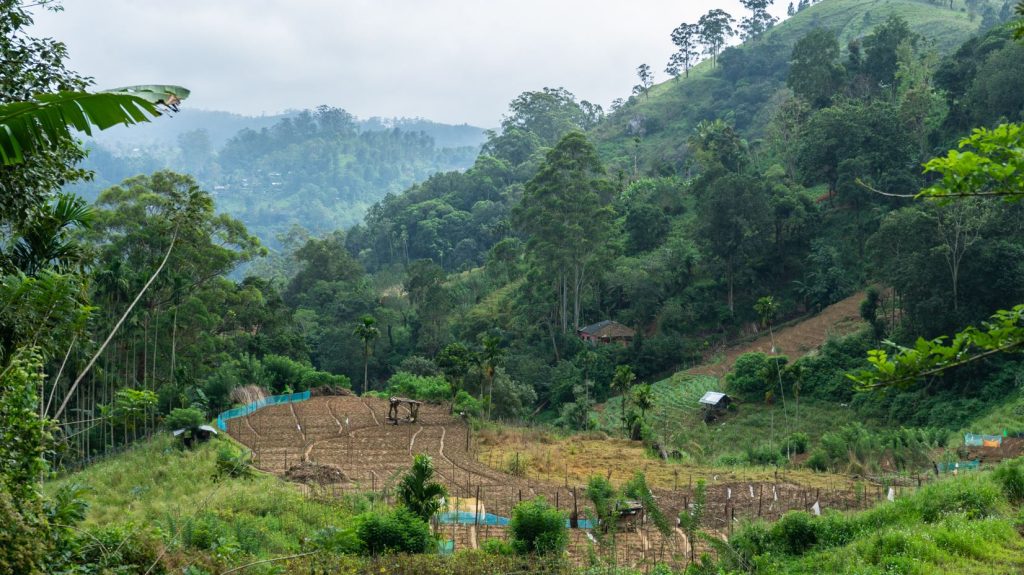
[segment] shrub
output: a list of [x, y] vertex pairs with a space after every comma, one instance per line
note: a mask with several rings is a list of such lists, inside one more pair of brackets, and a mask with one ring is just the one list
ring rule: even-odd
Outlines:
[[259, 361], [270, 377], [272, 390], [276, 393], [281, 393], [287, 389], [298, 390], [303, 376], [307, 371], [314, 371], [312, 367], [283, 356], [268, 354]]
[[922, 489], [922, 494], [914, 499], [919, 505], [922, 518], [925, 522], [935, 522], [950, 514], [962, 514], [969, 519], [977, 519], [993, 516], [999, 509], [1002, 498], [998, 485], [988, 481], [983, 481], [977, 477], [962, 477], [957, 479], [933, 484]]
[[771, 536], [783, 551], [789, 554], [796, 555], [802, 554], [812, 548], [818, 540], [812, 516], [805, 511], [788, 512], [776, 523], [772, 527], [770, 531]]
[[601, 522], [600, 529], [601, 532], [606, 532], [612, 524], [612, 514], [615, 504], [619, 500], [619, 495], [609, 481], [604, 477], [599, 475], [595, 475], [590, 477], [585, 493], [592, 503], [597, 514], [596, 519]]
[[38, 501], [28, 500], [18, 500], [12, 497], [5, 483], [0, 479], [0, 573], [41, 573], [38, 568], [50, 551]]
[[519, 554], [537, 553], [542, 554], [561, 554], [566, 548], [568, 541], [567, 517], [564, 513], [550, 506], [542, 496], [517, 504], [513, 509], [509, 527], [512, 548]]
[[345, 375], [335, 374], [310, 369], [303, 374], [301, 379], [296, 389], [303, 390], [326, 386], [330, 387], [351, 389], [351, 381], [349, 377]]
[[747, 447], [745, 454], [747, 462], [752, 465], [779, 465], [784, 462], [782, 455], [776, 450], [767, 445], [762, 445], [758, 447]]
[[426, 553], [435, 548], [434, 539], [427, 523], [405, 508], [398, 507], [386, 513], [367, 513], [357, 517], [356, 534], [364, 552], [371, 555], [378, 555], [390, 552], [415, 554]]
[[361, 543], [356, 533], [353, 529], [340, 529], [333, 526], [330, 526], [318, 531], [311, 540], [312, 546], [317, 549], [326, 551], [333, 554], [346, 554], [355, 553], [359, 551], [361, 547]]
[[743, 353], [736, 359], [732, 371], [726, 376], [727, 388], [732, 395], [751, 397], [758, 397], [764, 390], [765, 384], [761, 374], [767, 364], [767, 355], [761, 352]]
[[740, 355], [737, 359], [732, 370], [726, 377], [727, 388], [730, 393], [751, 400], [761, 400], [766, 391], [772, 390], [777, 391], [778, 383], [778, 374], [789, 360], [784, 356], [769, 356], [760, 352], [751, 352]]
[[850, 542], [858, 535], [857, 521], [842, 513], [828, 512], [813, 522], [817, 540], [819, 547], [837, 547], [845, 545]]
[[230, 444], [224, 444], [218, 449], [216, 463], [217, 475], [220, 477], [243, 478], [251, 478], [254, 472], [249, 464], [249, 453], [238, 448]]
[[806, 433], [796, 432], [786, 438], [784, 441], [780, 451], [781, 454], [787, 456], [791, 454], [801, 454], [806, 452], [809, 442], [809, 438]]
[[79, 567], [88, 567], [82, 572], [109, 573], [149, 573], [160, 574], [165, 572], [158, 560], [161, 555], [161, 544], [154, 538], [131, 524], [87, 528], [79, 539], [81, 546], [75, 561]]
[[995, 469], [992, 475], [993, 478], [1001, 487], [1008, 500], [1017, 504], [1024, 502], [1024, 456], [1013, 460], [1005, 461]]
[[500, 539], [495, 538], [491, 538], [483, 541], [480, 546], [483, 551], [489, 554], [507, 556], [516, 553], [511, 544]]
[[826, 471], [829, 466], [829, 458], [827, 454], [824, 450], [819, 448], [812, 452], [810, 456], [805, 463], [807, 467], [816, 471]]
[[738, 453], [727, 453], [720, 455], [715, 462], [716, 466], [729, 467], [741, 466], [747, 464], [746, 454]]
[[442, 376], [420, 376], [404, 372], [397, 372], [388, 380], [388, 389], [390, 394], [403, 396], [423, 401], [438, 403], [449, 399], [451, 395], [451, 389], [447, 381]]
[[735, 554], [727, 554], [721, 558], [722, 566], [738, 571], [746, 565], [750, 564], [754, 558], [767, 552], [772, 543], [772, 537], [767, 523], [759, 521], [759, 522], [746, 524], [728, 541]]
[[452, 410], [456, 413], [464, 413], [470, 416], [479, 416], [482, 412], [482, 404], [475, 398], [465, 390], [459, 390], [455, 397]]
[[164, 419], [163, 423], [165, 428], [169, 430], [175, 430], [185, 428], [194, 428], [204, 424], [206, 420], [205, 415], [200, 409], [189, 407], [191, 408], [177, 408], [171, 411]]
[[212, 512], [202, 512], [192, 519], [187, 521], [182, 525], [181, 532], [182, 542], [187, 546], [198, 549], [211, 550], [230, 537], [227, 525]]

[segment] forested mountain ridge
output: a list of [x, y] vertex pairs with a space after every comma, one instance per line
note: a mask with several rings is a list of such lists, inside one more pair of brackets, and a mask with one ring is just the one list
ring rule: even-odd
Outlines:
[[[257, 131], [270, 127], [284, 118], [296, 116], [300, 110], [293, 110], [277, 114], [253, 116], [221, 111], [194, 109], [186, 107], [175, 113], [172, 121], [127, 127], [115, 127], [105, 131], [94, 133], [89, 140], [118, 155], [123, 155], [137, 148], [139, 153], [169, 149], [173, 151], [183, 143], [179, 138], [184, 134], [198, 130], [206, 131], [212, 153], [216, 151], [239, 132], [247, 129]], [[435, 122], [421, 118], [387, 118], [373, 117], [355, 119], [360, 130], [377, 131], [397, 128], [409, 132], [422, 132], [434, 139], [436, 145], [441, 148], [451, 148], [480, 146], [484, 141], [484, 129], [466, 124], [454, 125]]]
[[726, 119], [751, 143], [765, 140], [772, 109], [778, 106], [780, 89], [785, 88], [793, 47], [812, 30], [827, 29], [836, 35], [841, 53], [838, 59], [846, 59], [850, 48], [857, 49], [859, 57], [867, 56], [864, 41], [874, 28], [893, 15], [903, 19], [909, 29], [923, 39], [922, 51], [944, 56], [953, 53], [970, 37], [1000, 23], [1009, 17], [1006, 1], [972, 2], [970, 12], [963, 2], [948, 3], [934, 0], [825, 0], [808, 5], [761, 35], [722, 52], [714, 69], [708, 59], [690, 70], [686, 77], [671, 77], [652, 86], [640, 97], [629, 97], [593, 131], [592, 137], [612, 170], [678, 171], [686, 165], [686, 140], [701, 120]]
[[[1024, 459], [966, 473], [970, 459], [1024, 455], [1024, 340], [1024, 21], [989, 28], [943, 55], [898, 12], [917, 2], [898, 2], [846, 47], [829, 27], [809, 28], [790, 46], [758, 44], [776, 29], [766, 0], [746, 0], [739, 20], [719, 9], [674, 29], [670, 86], [705, 86], [716, 107], [682, 108], [662, 155], [641, 153], [661, 132], [646, 118], [630, 115], [628, 135], [600, 130], [659, 97], [649, 64], [640, 65], [632, 97], [610, 113], [555, 87], [520, 94], [469, 169], [440, 172], [372, 206], [364, 224], [315, 236], [289, 227], [287, 255], [240, 281], [228, 274], [267, 253], [242, 220], [217, 210], [223, 191], [171, 170], [136, 176], [104, 190], [92, 206], [62, 187], [87, 175], [76, 167], [84, 151], [58, 128], [93, 121], [73, 112], [89, 81], [64, 68], [64, 46], [25, 34], [35, 0], [9, 1], [0, 14], [0, 43], [0, 83], [22, 91], [0, 94], [0, 129], [7, 134], [12, 109], [47, 132], [11, 131], [38, 147], [0, 170], [0, 207], [0, 543], [0, 575], [50, 573], [400, 572], [577, 572], [583, 564], [608, 573], [821, 572], [983, 573], [1020, 571]], [[261, 191], [308, 186], [321, 198], [358, 193], [377, 176], [405, 176], [439, 151], [421, 134], [361, 131], [345, 111], [323, 107], [232, 138], [215, 165], [200, 160], [190, 171]], [[782, 329], [842, 299], [844, 323], [811, 353]], [[475, 493], [473, 525], [456, 525], [438, 511]], [[241, 404], [221, 437], [203, 446], [203, 422]], [[623, 501], [637, 501], [648, 521], [619, 530]], [[486, 524], [509, 540], [476, 542], [483, 504]], [[792, 14], [855, 3], [800, 0]], [[729, 347], [756, 334], [760, 349], [733, 357]], [[975, 0], [964, 4], [968, 21], [995, 10]], [[287, 405], [262, 406], [251, 401], [268, 394], [288, 395]], [[722, 371], [685, 374], [688, 366], [720, 363]], [[725, 49], [735, 24], [749, 43]], [[892, 367], [899, 380], [859, 376]], [[91, 467], [58, 484], [51, 473]], [[582, 515], [588, 532], [568, 537]], [[439, 557], [457, 543], [473, 549]]]
[[[827, 0], [815, 3], [714, 58], [657, 86], [642, 76], [632, 96], [608, 114], [562, 89], [548, 88], [519, 95], [471, 170], [438, 175], [373, 207], [365, 223], [349, 230], [344, 239], [351, 255], [378, 277], [400, 277], [449, 290], [450, 296], [426, 290], [410, 295], [410, 345], [431, 357], [448, 341], [471, 342], [497, 336], [509, 346], [504, 372], [514, 382], [534, 381], [534, 392], [550, 406], [562, 405], [562, 421], [586, 427], [586, 403], [608, 396], [613, 364], [627, 360], [642, 378], [710, 357], [719, 345], [774, 320], [812, 313], [875, 281], [895, 289], [874, 298], [877, 332], [850, 345], [845, 367], [861, 366], [871, 339], [933, 337], [981, 319], [1021, 297], [1020, 230], [1013, 222], [1020, 206], [987, 207], [968, 219], [979, 239], [952, 282], [945, 262], [955, 249], [950, 222], [965, 222], [957, 208], [915, 206], [868, 190], [910, 193], [923, 187], [922, 162], [949, 149], [973, 128], [1021, 118], [1023, 85], [1018, 70], [1024, 51], [990, 15], [1010, 16], [1005, 4], [953, 6], [914, 0], [882, 2]], [[573, 334], [577, 326], [612, 318], [640, 331], [642, 342], [629, 350], [581, 350]], [[838, 371], [820, 377], [821, 393], [849, 401], [853, 390]], [[549, 201], [569, 173], [586, 188], [572, 201]], [[924, 408], [900, 415], [923, 423], [933, 421]], [[868, 412], [880, 416], [888, 409], [872, 402]], [[566, 134], [582, 129], [588, 144]], [[888, 249], [912, 244], [916, 247], [892, 255]], [[983, 24], [994, 28], [972, 38]], [[467, 270], [444, 279], [444, 271]]]
[[275, 116], [247, 117], [227, 113], [183, 110], [163, 126], [144, 126], [137, 132], [124, 129], [113, 134], [102, 133], [90, 144], [91, 152], [82, 165], [95, 173], [94, 180], [78, 184], [73, 190], [91, 200], [102, 190], [136, 175], [166, 168], [191, 174], [216, 197], [218, 210], [238, 218], [267, 245], [280, 248], [279, 236], [300, 222], [308, 232], [321, 234], [359, 222], [369, 206], [389, 193], [396, 193], [436, 172], [464, 169], [471, 165], [483, 140], [483, 130], [468, 125], [452, 126], [419, 119], [355, 118], [343, 110], [325, 107], [315, 110], [291, 112]]

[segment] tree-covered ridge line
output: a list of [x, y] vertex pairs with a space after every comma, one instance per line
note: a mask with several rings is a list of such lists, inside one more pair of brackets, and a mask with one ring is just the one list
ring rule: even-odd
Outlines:
[[[198, 112], [194, 122], [186, 111], [183, 118], [192, 129], [176, 132], [176, 139], [155, 147], [128, 144], [129, 149], [114, 153], [104, 145], [89, 144], [90, 156], [82, 165], [96, 173], [94, 181], [76, 186], [75, 191], [93, 199], [103, 189], [134, 175], [168, 168], [191, 174], [218, 199], [218, 210], [241, 219], [266, 244], [280, 249], [279, 237], [297, 223], [318, 235], [359, 222], [369, 205], [390, 193], [396, 193], [436, 172], [464, 169], [472, 163], [485, 131], [469, 126], [447, 126], [419, 119], [358, 119], [341, 109], [322, 106], [316, 109], [294, 112], [277, 117], [252, 119], [255, 128], [244, 127], [229, 135], [225, 130], [246, 124], [244, 119], [220, 118], [217, 113]], [[211, 132], [202, 126], [211, 121]]]
[[[1017, 266], [992, 274], [1001, 251], [1017, 249], [1016, 207], [1010, 211], [942, 206], [900, 209], [899, 201], [874, 193], [871, 189], [917, 191], [925, 185], [921, 163], [948, 148], [969, 128], [1020, 117], [1019, 76], [1012, 72], [1022, 53], [1003, 27], [969, 40], [953, 54], [942, 56], [902, 18], [875, 16], [869, 34], [844, 48], [826, 27], [809, 33], [789, 49], [757, 43], [723, 51], [718, 70], [679, 84], [707, 78], [735, 88], [773, 76], [774, 96], [760, 99], [764, 139], [754, 139], [737, 126], [736, 117], [705, 121], [678, 136], [679, 163], [647, 167], [639, 159], [648, 136], [635, 116], [635, 152], [624, 169], [608, 170], [607, 147], [597, 170], [612, 188], [596, 202], [612, 210], [612, 232], [572, 227], [596, 219], [532, 201], [545, 170], [554, 170], [558, 139], [551, 140], [552, 126], [562, 126], [561, 134], [584, 129], [600, 150], [623, 107], [592, 124], [592, 108], [561, 89], [525, 93], [512, 104], [503, 132], [494, 134], [475, 167], [464, 174], [444, 174], [380, 204], [364, 226], [354, 227], [345, 237], [350, 253], [381, 278], [434, 266], [434, 284], [470, 290], [471, 300], [439, 295], [412, 308], [429, 319], [430, 344], [418, 348], [429, 357], [449, 338], [466, 341], [497, 333], [510, 348], [505, 367], [514, 379], [553, 380], [534, 389], [544, 405], [574, 402], [573, 413], [586, 413], [585, 403], [606, 397], [607, 385], [590, 378], [591, 352], [578, 349], [567, 324], [575, 324], [577, 298], [573, 282], [543, 269], [570, 271], [572, 245], [596, 238], [581, 296], [581, 324], [611, 317], [645, 332], [631, 355], [602, 348], [597, 365], [627, 361], [644, 377], [708, 356], [708, 350], [758, 320], [753, 304], [763, 295], [774, 294], [782, 318], [829, 304], [872, 279], [893, 287], [874, 302], [875, 336], [943, 333], [987, 317], [995, 309], [1015, 302]], [[527, 360], [523, 339], [546, 343], [549, 367]], [[541, 241], [540, 228], [526, 230], [527, 221], [551, 222], [553, 240]], [[435, 266], [464, 271], [443, 282]], [[823, 379], [839, 377], [836, 392], [848, 400], [841, 371]], [[970, 246], [957, 243], [957, 233], [970, 231]], [[759, 57], [784, 62], [780, 68], [765, 67]], [[443, 336], [445, 309], [450, 309], [449, 337]], [[885, 408], [871, 401], [868, 410], [882, 417]], [[611, 370], [602, 367], [598, 379], [609, 383]], [[632, 106], [642, 107], [648, 99], [641, 92]], [[853, 350], [850, 366], [865, 365]], [[478, 217], [495, 208], [492, 223]], [[976, 374], [951, 379], [968, 383]]]
[[[608, 156], [604, 126], [660, 98], [656, 85], [610, 114], [560, 88], [523, 93], [469, 170], [441, 173], [375, 206], [365, 225], [316, 237], [293, 233], [295, 250], [266, 278], [231, 279], [227, 272], [266, 253], [263, 244], [239, 219], [215, 209], [218, 198], [191, 176], [165, 171], [129, 178], [103, 191], [93, 207], [59, 190], [63, 183], [85, 175], [73, 166], [83, 153], [74, 141], [58, 140], [0, 171], [2, 189], [24, 191], [0, 201], [0, 296], [0, 460], [14, 462], [0, 470], [0, 526], [17, 525], [16, 546], [0, 547], [0, 562], [18, 572], [43, 572], [74, 565], [88, 547], [72, 530], [83, 512], [72, 493], [43, 500], [37, 486], [48, 470], [120, 448], [172, 422], [199, 422], [253, 392], [347, 386], [360, 379], [365, 392], [399, 394], [451, 405], [469, 418], [546, 423], [567, 430], [593, 430], [595, 405], [619, 394], [622, 402], [606, 429], [680, 459], [724, 465], [793, 464], [791, 450], [811, 451], [805, 466], [820, 470], [856, 464], [872, 472], [892, 453], [902, 470], [921, 464], [948, 436], [1020, 389], [1021, 358], [999, 353], [937, 373], [923, 386], [877, 394], [856, 393], [845, 375], [868, 366], [864, 352], [887, 340], [902, 345], [963, 329], [1024, 300], [1022, 202], [960, 201], [914, 202], [870, 190], [976, 192], [999, 188], [978, 174], [1014, 185], [1019, 174], [1005, 170], [1005, 138], [1018, 138], [1024, 105], [1019, 72], [1024, 53], [1008, 27], [994, 28], [946, 56], [935, 55], [907, 21], [893, 16], [877, 23], [861, 43], [842, 47], [833, 32], [816, 30], [798, 39], [792, 49], [717, 53], [715, 69], [669, 86], [709, 80], [726, 92], [757, 83], [771, 94], [746, 112], [762, 119], [769, 137], [759, 140], [726, 109], [728, 98], [698, 122], [675, 125], [667, 160], [655, 167], [640, 158], [650, 124], [636, 120], [630, 157]], [[747, 356], [720, 385], [740, 400], [740, 416], [760, 414], [770, 422], [744, 438], [746, 453], [716, 455], [706, 441], [654, 422], [658, 403], [677, 396], [648, 383], [683, 366], [710, 360], [731, 340], [815, 310], [869, 284], [861, 329], [805, 357]], [[430, 529], [410, 512], [389, 510], [362, 517], [353, 531], [316, 533], [316, 541], [342, 554], [392, 550], [428, 551]], [[343, 113], [328, 109], [239, 143], [240, 149], [266, 149], [265, 157], [331, 148], [306, 136], [351, 143], [351, 124]], [[29, 54], [27, 66], [49, 76], [0, 68], [9, 84], [44, 82], [21, 95], [87, 88], [85, 81], [42, 55], [63, 51], [13, 34], [0, 47]], [[610, 318], [635, 329], [630, 345], [587, 345], [576, 334], [578, 327]], [[840, 408], [863, 422], [811, 437], [800, 404], [812, 399], [821, 418]], [[978, 126], [976, 149], [993, 144], [994, 160], [947, 152], [954, 142]], [[523, 523], [564, 526], [564, 518], [540, 502], [522, 507]], [[216, 459], [219, 477], [249, 474], [245, 454], [230, 450]], [[1000, 314], [1002, 333], [970, 332], [975, 342], [1019, 334], [1019, 312]], [[412, 484], [406, 506], [427, 509], [437, 493]], [[954, 177], [940, 185], [921, 169], [934, 156], [938, 172], [945, 161]], [[214, 554], [236, 557], [227, 536], [206, 546]], [[429, 483], [429, 462], [420, 462], [412, 483]], [[19, 28], [20, 9], [0, 17], [0, 24]], [[751, 556], [773, 551], [771, 538], [751, 547]], [[986, 491], [1001, 514], [1008, 496]], [[259, 171], [261, 160], [244, 156], [238, 163]], [[628, 490], [646, 500], [641, 477]], [[309, 161], [337, 168], [330, 154]], [[559, 549], [564, 538], [556, 532], [546, 542]]]

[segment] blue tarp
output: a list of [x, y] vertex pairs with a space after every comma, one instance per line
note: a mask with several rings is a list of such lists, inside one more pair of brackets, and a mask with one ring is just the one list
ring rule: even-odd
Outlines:
[[298, 402], [308, 400], [310, 396], [309, 390], [297, 393], [267, 397], [247, 405], [222, 412], [217, 419], [217, 425], [220, 430], [226, 431], [226, 422], [231, 419], [248, 415], [263, 407], [270, 405]]
[[[507, 526], [510, 521], [508, 518], [502, 517], [488, 513], [481, 513], [478, 521], [475, 513], [466, 511], [460, 511], [456, 512], [445, 512], [438, 515], [439, 522], [443, 524], [472, 524], [496, 526]], [[578, 528], [585, 529], [589, 529], [593, 528], [593, 524], [590, 520], [580, 519], [578, 522]], [[568, 519], [566, 522], [567, 527], [571, 526]]]
[[999, 446], [1001, 446], [1002, 440], [1002, 435], [983, 435], [970, 433], [966, 433], [964, 437], [964, 444], [967, 446], [983, 446], [985, 442], [990, 442], [995, 443]]

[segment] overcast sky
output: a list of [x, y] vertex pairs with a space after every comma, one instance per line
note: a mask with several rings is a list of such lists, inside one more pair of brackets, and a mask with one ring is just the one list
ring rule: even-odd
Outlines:
[[[293, 0], [64, 0], [64, 13], [37, 13], [34, 35], [55, 37], [69, 45], [71, 69], [94, 77], [98, 88], [150, 83], [178, 84], [193, 90], [188, 107], [260, 115], [325, 104], [344, 108], [360, 117], [381, 116], [422, 117], [443, 122], [496, 127], [509, 102], [522, 91], [561, 86], [607, 108], [612, 99], [629, 96], [638, 64], [649, 63], [663, 81], [665, 64], [673, 49], [669, 34], [680, 22], [694, 22], [709, 9], [719, 7], [739, 18], [743, 13], [738, 0]], [[786, 2], [779, 0], [773, 11], [784, 14]]]

